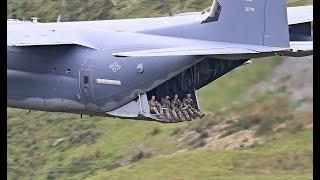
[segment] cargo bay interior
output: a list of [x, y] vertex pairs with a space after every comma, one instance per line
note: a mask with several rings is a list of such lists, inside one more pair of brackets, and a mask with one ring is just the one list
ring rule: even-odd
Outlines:
[[208, 57], [204, 59], [198, 63], [187, 69], [181, 73], [147, 93], [148, 100], [150, 100], [151, 96], [155, 96], [157, 101], [160, 102], [161, 98], [167, 95], [172, 99], [175, 94], [178, 94], [181, 101], [185, 97], [187, 93], [191, 93], [193, 100], [196, 104], [197, 108], [200, 109], [199, 103], [198, 103], [195, 91], [201, 88], [215, 80], [230, 71], [237, 67], [243, 65], [247, 60], [228, 60], [216, 59]]

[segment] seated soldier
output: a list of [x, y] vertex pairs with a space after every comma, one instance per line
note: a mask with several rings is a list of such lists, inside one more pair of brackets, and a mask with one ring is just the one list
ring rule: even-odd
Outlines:
[[168, 120], [171, 120], [172, 118], [170, 112], [171, 109], [170, 104], [170, 96], [166, 95], [168, 96], [166, 96], [163, 98], [161, 98], [161, 104], [163, 108], [165, 114]]
[[160, 104], [156, 99], [155, 96], [152, 96], [150, 100], [149, 101], [150, 110], [152, 114], [155, 114], [161, 119], [165, 118], [163, 116], [163, 109]]
[[186, 102], [185, 97], [182, 102], [182, 104], [183, 108], [186, 113], [186, 115], [187, 113], [190, 118], [191, 119], [192, 119], [196, 118], [195, 114], [193, 112], [189, 107], [189, 104]]
[[186, 119], [189, 120], [193, 119], [191, 118], [193, 117], [189, 115], [187, 109], [188, 111], [188, 108], [184, 106], [182, 102], [180, 100], [180, 107], [181, 111]]
[[194, 117], [199, 117], [201, 118], [205, 116], [205, 115], [200, 112], [201, 111], [197, 109], [196, 105], [193, 100], [192, 97], [191, 93], [187, 93], [187, 94], [186, 98], [183, 99], [183, 103], [186, 108], [187, 106], [187, 110], [190, 115]]
[[171, 111], [173, 116], [176, 121], [179, 121], [184, 120], [184, 116], [183, 118], [181, 111], [180, 110], [180, 100], [178, 99], [178, 95], [176, 94], [175, 93], [174, 97], [171, 102]]
[[[180, 100], [179, 98], [178, 100], [178, 96], [179, 95], [175, 94], [173, 102], [174, 102], [175, 109], [174, 109], [177, 113], [179, 117], [179, 119], [183, 121], [183, 120], [187, 119], [190, 120], [190, 116], [188, 114], [186, 110], [183, 106], [181, 101]], [[183, 117], [182, 115], [183, 113]]]

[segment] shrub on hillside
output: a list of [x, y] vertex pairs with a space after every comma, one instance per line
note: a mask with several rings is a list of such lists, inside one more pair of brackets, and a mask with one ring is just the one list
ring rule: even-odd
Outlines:
[[136, 150], [133, 155], [131, 159], [131, 163], [137, 162], [138, 161], [144, 158], [148, 158], [152, 156], [152, 151], [150, 149], [146, 148], [141, 148], [137, 150]]
[[182, 132], [181, 128], [177, 127], [179, 128], [176, 128], [172, 131], [171, 136], [177, 135], [178, 134]]
[[276, 122], [272, 119], [267, 119], [263, 121], [259, 124], [259, 125], [256, 131], [256, 135], [261, 135], [266, 134], [271, 131], [273, 126], [275, 123]]
[[203, 140], [201, 140], [197, 145], [197, 147], [202, 147], [206, 145], [206, 142]]
[[150, 135], [154, 136], [160, 133], [162, 131], [157, 127], [156, 127], [151, 131]]
[[232, 122], [230, 126], [227, 128], [225, 133], [221, 135], [221, 137], [225, 137], [240, 131], [249, 129], [254, 126], [258, 124], [263, 120], [259, 117], [253, 116], [255, 117], [246, 117], [238, 121]]
[[99, 131], [95, 130], [88, 129], [84, 131], [78, 131], [74, 132], [72, 136], [70, 137], [69, 142], [72, 144], [90, 144], [95, 143], [98, 138], [100, 137], [101, 133]]

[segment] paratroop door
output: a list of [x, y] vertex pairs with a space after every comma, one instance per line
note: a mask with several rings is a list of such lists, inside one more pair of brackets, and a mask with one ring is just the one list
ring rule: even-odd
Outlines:
[[87, 104], [91, 102], [93, 102], [94, 98], [93, 93], [92, 79], [93, 71], [90, 69], [80, 69], [79, 72], [79, 85], [81, 94], [81, 98], [83, 102], [83, 103]]

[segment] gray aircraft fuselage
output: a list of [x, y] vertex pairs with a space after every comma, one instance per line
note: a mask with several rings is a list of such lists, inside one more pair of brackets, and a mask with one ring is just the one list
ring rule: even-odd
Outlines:
[[[79, 28], [82, 34], [88, 33], [91, 42], [99, 45], [99, 49], [93, 49], [76, 45], [45, 46], [21, 47], [8, 47], [7, 55], [8, 101], [8, 106], [11, 107], [49, 111], [68, 112], [95, 115], [106, 115], [106, 112], [117, 108], [131, 101], [136, 98], [138, 92], [147, 92], [165, 82], [201, 60], [203, 57], [197, 57], [183, 56], [179, 57], [135, 58], [129, 58], [123, 59], [111, 56], [115, 49], [120, 51], [133, 50], [137, 50], [143, 47], [161, 48], [171, 43], [164, 38], [158, 39], [152, 38], [148, 41], [148, 35], [119, 32], [98, 31], [92, 34], [92, 31]], [[103, 79], [114, 80], [122, 84], [97, 84], [96, 79]], [[35, 26], [34, 30], [38, 24], [25, 22], [18, 25], [25, 26]], [[140, 63], [143, 67], [143, 72], [139, 73], [136, 68]], [[88, 84], [83, 84], [83, 76], [88, 76], [89, 80]], [[51, 27], [56, 24], [62, 26], [63, 22], [47, 25]], [[68, 23], [65, 23], [65, 27], [68, 27]], [[185, 43], [176, 41], [175, 43]], [[100, 39], [104, 36], [105, 40]], [[153, 41], [157, 41], [156, 45]]]
[[[199, 19], [203, 19], [207, 14], [193, 13], [167, 17], [101, 21], [66, 22], [52, 23], [39, 23], [16, 21], [8, 21], [8, 42], [20, 45], [8, 46], [7, 53], [7, 99], [9, 107], [56, 112], [64, 112], [104, 116], [135, 117], [140, 118], [139, 114], [154, 119], [158, 119], [148, 114], [148, 107], [144, 110], [148, 98], [152, 95], [156, 95], [158, 100], [165, 95], [179, 94], [181, 100], [186, 92], [191, 92], [196, 100], [195, 90], [199, 89], [235, 68], [241, 66], [250, 59], [239, 55], [239, 59], [215, 58], [211, 56], [191, 55], [147, 57], [115, 57], [113, 53], [120, 52], [190, 46], [203, 44], [206, 37], [214, 41], [223, 39], [221, 33], [226, 33], [225, 38], [232, 43], [232, 27], [227, 23], [223, 24], [223, 20], [234, 19], [229, 17], [227, 13], [237, 15], [233, 10], [226, 7], [233, 5], [230, 1], [221, 1], [227, 12], [221, 15], [221, 23], [210, 23], [199, 26]], [[248, 33], [243, 30], [238, 30], [239, 35], [235, 35], [234, 41], [240, 43], [247, 43], [255, 45], [262, 45], [273, 42], [267, 39], [260, 38], [262, 32], [267, 32], [259, 25], [255, 25], [246, 20], [247, 26], [258, 27], [253, 36], [241, 37]], [[288, 33], [288, 26], [279, 21], [283, 34]], [[264, 8], [264, 3], [259, 2], [257, 7]], [[270, 23], [271, 17], [266, 17], [265, 23]], [[223, 31], [222, 26], [230, 26], [227, 31]], [[284, 37], [281, 42], [287, 42], [289, 37]], [[252, 17], [246, 13], [243, 18]], [[244, 2], [238, 0], [239, 6]], [[280, 33], [273, 36], [282, 37]], [[171, 27], [177, 27], [172, 32]], [[274, 44], [284, 45], [279, 42]], [[287, 18], [284, 14], [283, 18]]]

